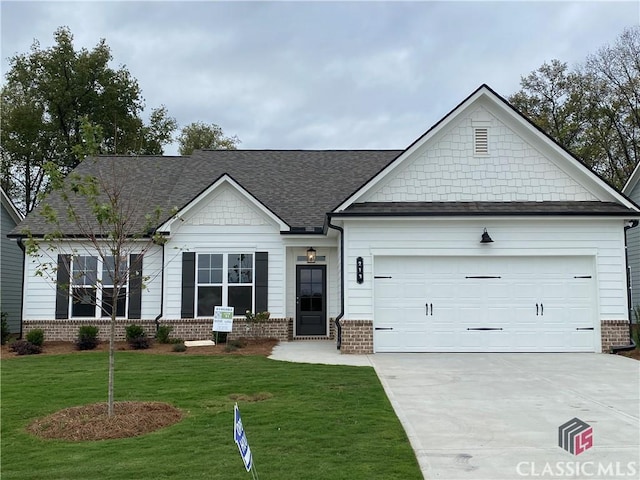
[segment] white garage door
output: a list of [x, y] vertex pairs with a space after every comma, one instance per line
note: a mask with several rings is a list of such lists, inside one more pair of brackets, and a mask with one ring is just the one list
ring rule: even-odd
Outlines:
[[376, 352], [591, 352], [596, 351], [595, 330], [596, 306], [595, 284], [591, 257], [375, 257], [374, 348]]

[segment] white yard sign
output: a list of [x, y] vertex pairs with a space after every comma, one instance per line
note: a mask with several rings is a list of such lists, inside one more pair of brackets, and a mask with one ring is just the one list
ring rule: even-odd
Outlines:
[[234, 307], [215, 306], [214, 309], [213, 326], [212, 330], [216, 332], [232, 332], [233, 323]]

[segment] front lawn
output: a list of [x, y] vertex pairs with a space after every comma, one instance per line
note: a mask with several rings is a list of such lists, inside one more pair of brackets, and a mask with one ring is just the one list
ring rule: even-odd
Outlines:
[[[245, 470], [233, 438], [233, 406], [237, 398], [258, 474], [261, 479], [422, 479], [412, 448], [373, 370], [367, 367], [327, 366], [279, 362], [260, 357], [233, 357], [146, 355], [135, 352], [117, 352], [116, 357], [116, 400], [158, 401], [172, 403], [187, 415], [180, 423], [140, 437], [90, 442], [74, 442], [38, 439], [26, 433], [25, 428], [31, 421], [67, 407], [106, 401], [107, 385], [107, 354], [102, 351], [83, 354], [6, 358], [1, 360], [1, 458], [0, 473], [3, 480], [18, 479], [120, 479], [133, 480], [173, 478], [206, 479], [246, 479], [252, 477]], [[253, 402], [251, 397], [267, 399]]]

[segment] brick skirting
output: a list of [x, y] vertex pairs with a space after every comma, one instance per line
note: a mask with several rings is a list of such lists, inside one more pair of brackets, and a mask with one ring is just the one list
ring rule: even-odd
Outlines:
[[[91, 319], [81, 320], [68, 319], [64, 320], [23, 320], [23, 337], [32, 329], [43, 329], [45, 341], [75, 341], [78, 335], [79, 326], [91, 325], [99, 328], [98, 338], [102, 341], [108, 341], [109, 335], [110, 319]], [[275, 338], [281, 341], [291, 340], [293, 328], [291, 318], [270, 318], [264, 322], [248, 325], [245, 319], [234, 319], [233, 330], [228, 335], [228, 339], [236, 339], [241, 337], [256, 338]], [[160, 319], [157, 324], [174, 327], [169, 337], [187, 340], [207, 340], [212, 338], [212, 319]], [[116, 341], [125, 341], [125, 327], [134, 324], [142, 326], [149, 337], [155, 337], [156, 323], [153, 319], [140, 320], [118, 319], [116, 323]]]
[[341, 344], [340, 351], [344, 354], [373, 354], [373, 322], [370, 320], [355, 320], [341, 319], [339, 322], [341, 326]]
[[611, 347], [618, 346], [625, 346], [630, 344], [629, 327], [629, 322], [625, 320], [601, 320], [601, 330], [602, 352], [605, 353], [610, 353]]

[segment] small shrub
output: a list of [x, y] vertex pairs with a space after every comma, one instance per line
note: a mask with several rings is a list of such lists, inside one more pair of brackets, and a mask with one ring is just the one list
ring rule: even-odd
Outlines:
[[0, 327], [0, 341], [3, 346], [7, 341], [10, 334], [7, 317], [8, 316], [6, 312], [2, 312], [1, 314]]
[[30, 343], [39, 347], [42, 347], [44, 342], [44, 329], [34, 329], [29, 331], [26, 335], [26, 341]]
[[18, 355], [27, 355], [38, 354], [42, 352], [42, 347], [38, 345], [32, 343], [26, 340], [17, 340], [11, 344], [10, 349]]
[[126, 327], [125, 330], [126, 339], [130, 346], [134, 349], [146, 349], [150, 347], [150, 342], [147, 337], [146, 333], [142, 327], [138, 325], [133, 324]]
[[158, 327], [156, 334], [156, 339], [159, 343], [163, 344], [167, 344], [172, 343], [170, 338], [169, 336], [171, 332], [173, 329], [173, 327], [168, 325], [162, 325]]
[[180, 343], [174, 343], [173, 347], [172, 348], [173, 352], [185, 352], [187, 348], [183, 341], [178, 342]]
[[99, 342], [98, 338], [97, 338], [99, 330], [97, 326], [84, 325], [79, 327], [79, 331], [78, 336], [76, 341], [76, 345], [79, 350], [91, 350], [96, 348]]
[[237, 350], [245, 347], [246, 343], [245, 339], [241, 338], [238, 339], [230, 340], [226, 343], [225, 350], [227, 352], [229, 352]]

